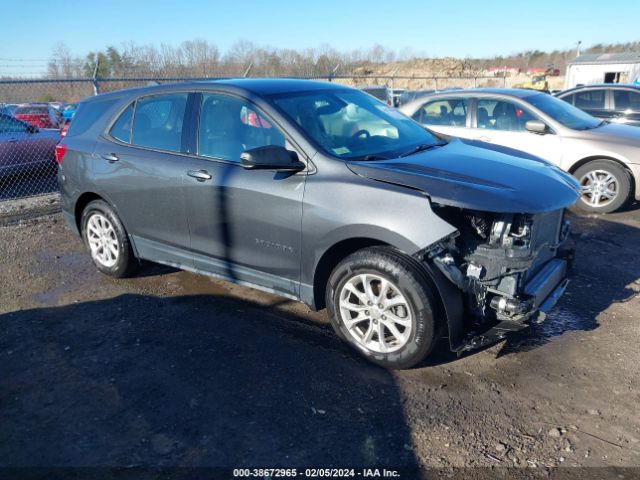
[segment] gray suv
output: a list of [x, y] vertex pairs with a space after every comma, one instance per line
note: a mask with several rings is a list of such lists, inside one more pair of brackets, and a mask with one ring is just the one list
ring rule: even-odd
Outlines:
[[66, 137], [57, 148], [62, 206], [68, 224], [82, 235], [97, 269], [117, 278], [132, 274], [140, 258], [228, 280], [303, 301], [314, 309], [326, 308], [336, 333], [369, 359], [389, 368], [407, 368], [420, 362], [443, 335], [456, 352], [485, 345], [542, 318], [565, 289], [572, 253], [564, 211], [578, 199], [579, 187], [571, 176], [545, 161], [518, 151], [434, 135], [392, 108], [358, 90], [327, 83], [300, 80], [246, 79], [158, 86], [99, 95], [81, 103]]

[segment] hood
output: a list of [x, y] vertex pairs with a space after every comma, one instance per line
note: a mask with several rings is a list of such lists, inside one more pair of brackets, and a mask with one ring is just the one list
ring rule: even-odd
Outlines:
[[548, 162], [520, 151], [479, 142], [454, 139], [447, 145], [411, 155], [404, 158], [363, 162], [348, 162], [348, 166], [354, 173], [375, 180], [404, 186], [422, 191], [430, 197], [432, 202], [461, 208], [500, 213], [538, 213], [569, 207], [579, 198], [579, 185], [574, 178]]
[[572, 136], [592, 140], [604, 142], [614, 142], [617, 144], [622, 144], [640, 147], [640, 128], [635, 126], [627, 125], [616, 123], [610, 123], [591, 129], [578, 131]]

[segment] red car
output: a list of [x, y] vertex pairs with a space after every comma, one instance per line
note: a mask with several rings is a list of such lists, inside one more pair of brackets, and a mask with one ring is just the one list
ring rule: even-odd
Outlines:
[[40, 128], [49, 128], [58, 129], [61, 127], [62, 121], [61, 116], [57, 110], [48, 104], [31, 104], [27, 105], [21, 105], [15, 110], [13, 116], [27, 122]]

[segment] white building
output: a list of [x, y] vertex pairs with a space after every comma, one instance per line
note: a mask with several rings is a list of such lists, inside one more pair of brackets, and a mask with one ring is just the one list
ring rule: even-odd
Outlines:
[[571, 88], [578, 85], [584, 85], [606, 83], [631, 83], [640, 77], [640, 53], [636, 52], [628, 52], [626, 53], [596, 54], [585, 54], [580, 56], [569, 62], [565, 79], [565, 88]]

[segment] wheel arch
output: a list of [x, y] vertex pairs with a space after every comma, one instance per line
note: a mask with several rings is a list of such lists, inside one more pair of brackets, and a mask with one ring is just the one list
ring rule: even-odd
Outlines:
[[573, 175], [579, 168], [585, 165], [590, 162], [600, 160], [608, 160], [614, 162], [620, 166], [626, 171], [630, 174], [635, 184], [635, 179], [633, 179], [633, 174], [631, 170], [627, 164], [619, 159], [615, 157], [604, 155], [595, 155], [580, 159], [575, 162], [569, 167], [568, 172]]
[[462, 297], [443, 276], [440, 272], [421, 261], [413, 255], [408, 254], [390, 243], [371, 237], [354, 237], [339, 241], [326, 250], [318, 262], [314, 272], [313, 283], [313, 301], [312, 308], [320, 310], [326, 307], [325, 297], [327, 284], [332, 271], [343, 259], [361, 249], [372, 247], [387, 247], [394, 250], [400, 255], [406, 255], [421, 267], [426, 280], [431, 286], [437, 305], [433, 306], [443, 315], [449, 331], [451, 337], [459, 337], [462, 329]]
[[368, 237], [355, 237], [341, 240], [329, 247], [322, 255], [316, 264], [313, 277], [313, 306], [315, 310], [320, 310], [326, 307], [325, 300], [325, 296], [327, 284], [330, 275], [334, 268], [345, 258], [349, 255], [359, 250], [375, 246], [384, 246], [391, 247], [392, 245], [379, 239]]
[[82, 214], [87, 205], [91, 202], [95, 200], [102, 200], [109, 203], [106, 199], [94, 192], [85, 192], [79, 196], [75, 203], [74, 210], [74, 216], [75, 222], [79, 232], [82, 234], [81, 226], [81, 222]]

